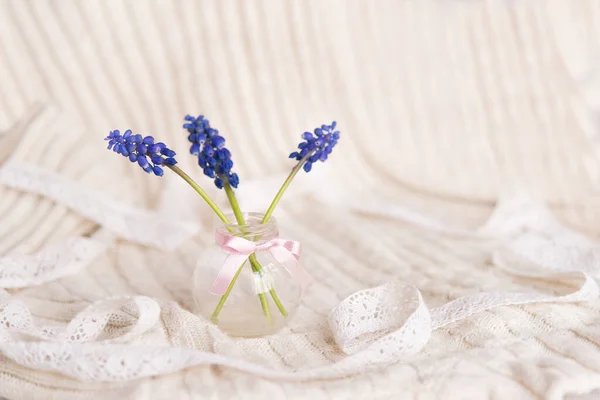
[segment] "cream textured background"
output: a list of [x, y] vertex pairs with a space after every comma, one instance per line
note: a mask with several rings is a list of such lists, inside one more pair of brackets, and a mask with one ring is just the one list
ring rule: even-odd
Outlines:
[[[474, 227], [486, 219], [498, 195], [518, 185], [550, 203], [566, 223], [596, 237], [599, 233], [598, 120], [600, 81], [600, 5], [594, 1], [242, 1], [36, 1], [0, 1], [0, 127], [17, 132], [0, 137], [0, 162], [9, 157], [48, 168], [128, 202], [210, 221], [209, 213], [171, 176], [156, 180], [102, 150], [101, 138], [113, 127], [154, 134], [185, 155], [186, 139], [180, 127], [184, 113], [203, 113], [226, 135], [242, 179], [249, 180], [287, 171], [286, 158], [301, 132], [327, 121], [337, 120], [345, 136], [328, 165], [332, 182], [348, 196], [401, 204], [459, 226]], [[143, 398], [230, 397], [311, 398], [546, 398], [600, 386], [600, 302], [579, 305], [539, 305], [508, 307], [484, 313], [435, 333], [423, 359], [344, 380], [297, 383], [269, 381], [233, 371], [204, 367], [128, 384], [83, 384], [54, 374], [34, 373], [0, 358], [0, 394], [9, 398]], [[486, 290], [527, 290], [529, 283], [493, 271], [486, 246], [476, 241], [442, 236], [401, 222], [324, 207], [314, 200], [294, 202], [289, 196], [279, 214], [288, 236], [304, 241], [310, 271], [320, 280], [306, 300], [306, 325], [322, 323], [330, 306], [350, 292], [397, 277], [418, 285], [429, 305], [438, 305], [465, 294]], [[110, 294], [140, 293], [190, 306], [190, 293], [186, 284], [195, 256], [183, 247], [174, 258], [152, 258], [154, 251], [124, 243], [84, 273], [15, 294], [40, 310], [38, 317], [65, 320], [69, 315], [43, 315], [43, 310], [92, 301]], [[94, 233], [97, 226], [47, 199], [0, 187], [0, 254], [29, 253], [69, 235]], [[171, 209], [167, 189], [177, 191], [178, 207]], [[317, 176], [313, 184], [324, 192], [330, 184]], [[180, 157], [185, 167], [192, 168], [191, 158]]]

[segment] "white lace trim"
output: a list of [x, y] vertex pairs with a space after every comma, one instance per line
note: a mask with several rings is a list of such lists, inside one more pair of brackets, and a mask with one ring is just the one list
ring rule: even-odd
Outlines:
[[37, 285], [76, 273], [87, 265], [105, 250], [106, 245], [95, 240], [78, 237], [68, 239], [61, 243], [48, 246], [36, 254], [0, 258], [0, 288], [18, 288]]
[[[157, 302], [150, 298], [143, 296], [122, 296], [100, 300], [87, 307], [73, 318], [66, 327], [54, 326], [36, 326], [28, 309], [23, 303], [4, 292], [0, 296], [0, 324], [8, 333], [19, 334], [34, 338], [56, 342], [82, 342], [99, 341], [124, 342], [145, 332], [156, 324], [160, 315], [160, 307]], [[110, 321], [113, 325], [124, 326], [107, 336], [105, 330]]]
[[[481, 293], [457, 299], [440, 307], [429, 310], [417, 288], [405, 282], [392, 282], [382, 286], [353, 293], [332, 310], [329, 320], [331, 330], [339, 348], [348, 355], [340, 361], [320, 367], [297, 370], [271, 368], [245, 359], [198, 351], [190, 348], [160, 347], [131, 343], [149, 332], [159, 322], [161, 307], [156, 300], [142, 296], [127, 296], [103, 299], [82, 310], [65, 326], [36, 326], [25, 304], [0, 288], [0, 351], [15, 362], [31, 368], [55, 371], [82, 380], [105, 381], [119, 381], [169, 373], [194, 365], [211, 364], [226, 366], [275, 379], [279, 378], [290, 379], [333, 378], [361, 372], [370, 367], [380, 367], [416, 354], [426, 345], [433, 330], [461, 320], [481, 311], [501, 306], [539, 302], [574, 302], [590, 300], [599, 297], [599, 288], [592, 276], [600, 276], [600, 247], [581, 235], [566, 229], [553, 219], [547, 209], [520, 198], [501, 203], [482, 231], [484, 235], [504, 238], [505, 246], [494, 254], [494, 261], [500, 267], [520, 276], [558, 275], [571, 279], [576, 276], [583, 279], [578, 291], [554, 297], [537, 293]], [[176, 223], [149, 212], [134, 210], [112, 201], [102, 200], [87, 189], [49, 173], [12, 164], [9, 168], [0, 170], [0, 183], [48, 196], [105, 226], [117, 235], [164, 247], [173, 247], [195, 231], [193, 225]], [[36, 255], [0, 259], [0, 286], [7, 288], [38, 284], [77, 272], [102, 251], [103, 246], [92, 240], [78, 238], [44, 250]]]

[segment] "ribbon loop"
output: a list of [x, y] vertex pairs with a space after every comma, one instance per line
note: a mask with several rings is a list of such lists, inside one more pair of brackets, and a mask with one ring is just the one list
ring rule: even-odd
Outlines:
[[266, 241], [255, 242], [219, 231], [216, 231], [215, 240], [223, 252], [229, 254], [225, 262], [219, 271], [211, 287], [210, 292], [215, 294], [222, 295], [226, 292], [227, 288], [231, 283], [238, 269], [243, 266], [252, 253], [264, 251], [270, 253], [274, 259], [281, 263], [286, 269], [297, 283], [304, 289], [311, 283], [312, 278], [299, 262], [301, 251], [301, 243], [276, 237]]

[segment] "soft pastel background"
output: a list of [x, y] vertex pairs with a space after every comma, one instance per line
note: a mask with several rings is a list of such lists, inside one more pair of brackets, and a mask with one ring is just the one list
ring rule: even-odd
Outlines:
[[[314, 289], [315, 309], [329, 305], [349, 292], [399, 276], [420, 286], [429, 304], [437, 304], [478, 290], [513, 288], [511, 280], [486, 280], [486, 253], [473, 243], [455, 242], [379, 216], [331, 211], [371, 200], [387, 205], [401, 205], [459, 227], [472, 228], [484, 221], [498, 197], [510, 191], [523, 190], [549, 202], [563, 221], [591, 235], [600, 235], [600, 174], [600, 2], [587, 0], [511, 1], [444, 1], [224, 0], [220, 1], [0, 0], [0, 129], [14, 134], [0, 134], [0, 163], [9, 159], [41, 165], [129, 203], [210, 221], [209, 213], [173, 175], [157, 180], [102, 149], [102, 138], [111, 128], [130, 129], [159, 137], [181, 153], [183, 166], [193, 171], [192, 157], [186, 157], [186, 136], [180, 127], [185, 113], [204, 113], [227, 138], [243, 183], [286, 173], [291, 164], [287, 159], [303, 131], [336, 119], [344, 136], [332, 159], [297, 193], [306, 202], [285, 198], [282, 215], [294, 234], [305, 240], [320, 278], [332, 286]], [[504, 390], [519, 398], [545, 397], [558, 386], [574, 390], [582, 376], [600, 378], [600, 336], [569, 350], [551, 350], [532, 338], [532, 353], [521, 362], [517, 354], [505, 355], [496, 363], [491, 355], [467, 351], [486, 347], [477, 337], [451, 349], [464, 352], [450, 362], [441, 355], [435, 365], [402, 366], [348, 380], [304, 384], [271, 382], [217, 369], [199, 368], [135, 385], [86, 385], [48, 374], [34, 375], [0, 357], [0, 394], [36, 393], [41, 396], [64, 391], [56, 398], [118, 396], [218, 395], [278, 393], [279, 397], [346, 398], [369, 392], [373, 397], [459, 394], [474, 376], [482, 382], [469, 398], [487, 398]], [[95, 232], [95, 224], [44, 198], [0, 188], [0, 254], [31, 252], [65, 236]], [[186, 271], [164, 277], [161, 266], [129, 261], [140, 250], [122, 246], [119, 257], [110, 257], [110, 278], [103, 275], [106, 265], [88, 275], [104, 293], [85, 280], [66, 281], [86, 302], [111, 292], [141, 292], [187, 304]], [[533, 306], [512, 311], [530, 315], [534, 338], [549, 330], [568, 336], [553, 324], [552, 318]], [[255, 208], [269, 200], [273, 190], [243, 198]], [[595, 362], [575, 360], [576, 369], [566, 360], [591, 351], [598, 355]], [[51, 302], [58, 293], [52, 286], [33, 293]], [[385, 238], [376, 245], [367, 241], [365, 231]], [[555, 369], [550, 374], [538, 369], [542, 358]], [[324, 206], [317, 198], [335, 199], [339, 207]]]

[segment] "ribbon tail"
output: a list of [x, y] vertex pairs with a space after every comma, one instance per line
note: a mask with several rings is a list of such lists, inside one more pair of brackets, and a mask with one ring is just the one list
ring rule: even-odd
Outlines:
[[270, 252], [276, 260], [282, 263], [286, 268], [294, 280], [304, 289], [312, 283], [313, 279], [311, 275], [304, 268], [299, 262], [294, 254], [284, 247], [274, 247], [269, 250]]
[[220, 295], [224, 295], [238, 270], [244, 265], [249, 256], [242, 254], [230, 254], [223, 265], [220, 269], [209, 291], [214, 294]]

